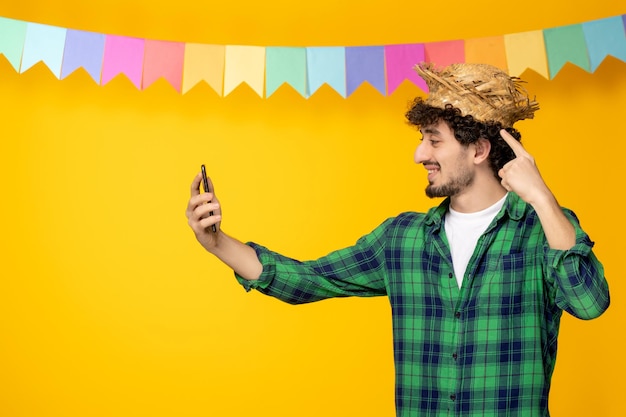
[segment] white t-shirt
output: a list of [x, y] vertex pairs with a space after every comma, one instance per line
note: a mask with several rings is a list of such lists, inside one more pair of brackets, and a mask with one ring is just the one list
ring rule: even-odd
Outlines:
[[464, 213], [458, 212], [450, 208], [448, 212], [445, 216], [444, 228], [450, 247], [454, 270], [458, 286], [461, 287], [466, 268], [473, 253], [478, 240], [482, 234], [487, 228], [504, 204], [507, 195], [493, 205], [481, 211], [472, 213]]

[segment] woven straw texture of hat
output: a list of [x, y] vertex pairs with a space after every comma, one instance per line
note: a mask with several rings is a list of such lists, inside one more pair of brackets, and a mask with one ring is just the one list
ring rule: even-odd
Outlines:
[[511, 77], [499, 68], [486, 64], [453, 64], [438, 70], [430, 63], [416, 65], [414, 68], [427, 84], [429, 89], [429, 94], [425, 102], [433, 107], [443, 108], [448, 104], [460, 109], [463, 115], [470, 115], [482, 122], [493, 121], [500, 122], [505, 127], [511, 127], [517, 121], [524, 119], [533, 118], [534, 114], [539, 108], [538, 102], [530, 99], [527, 92], [521, 85], [523, 81], [516, 77]]

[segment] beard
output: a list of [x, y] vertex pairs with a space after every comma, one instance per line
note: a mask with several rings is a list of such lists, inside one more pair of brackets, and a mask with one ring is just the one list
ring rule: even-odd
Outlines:
[[[472, 184], [475, 177], [474, 172], [467, 169], [468, 168], [463, 168], [452, 178], [446, 183], [436, 186], [431, 183], [426, 187], [425, 192], [429, 198], [446, 197], [451, 197], [459, 194]], [[461, 163], [459, 166], [463, 166]]]

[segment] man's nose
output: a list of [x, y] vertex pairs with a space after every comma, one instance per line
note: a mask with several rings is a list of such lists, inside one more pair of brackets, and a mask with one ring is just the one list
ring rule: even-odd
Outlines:
[[414, 159], [415, 163], [420, 164], [428, 160], [428, 154], [427, 147], [424, 142], [421, 142], [417, 147], [414, 154]]

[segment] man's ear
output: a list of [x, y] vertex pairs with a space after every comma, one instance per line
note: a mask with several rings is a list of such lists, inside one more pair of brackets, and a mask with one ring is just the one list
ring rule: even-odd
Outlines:
[[474, 160], [476, 164], [480, 164], [488, 158], [491, 148], [491, 144], [489, 140], [484, 138], [479, 138], [474, 144], [475, 153], [474, 156]]

